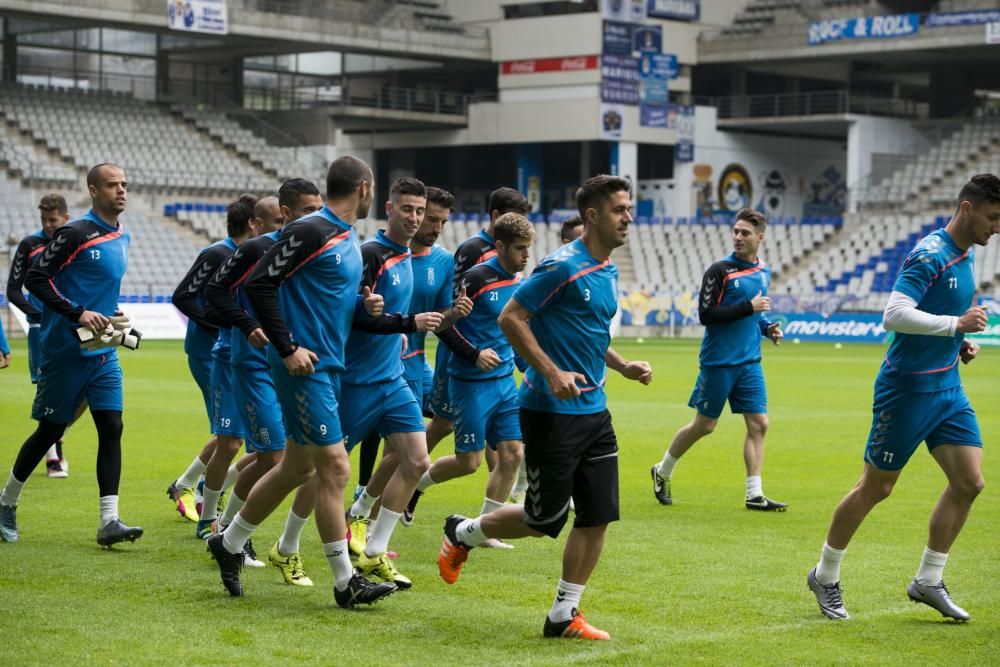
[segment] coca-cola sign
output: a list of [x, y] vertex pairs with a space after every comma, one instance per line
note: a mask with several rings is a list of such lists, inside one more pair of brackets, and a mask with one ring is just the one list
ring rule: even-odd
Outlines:
[[501, 72], [505, 75], [528, 74], [551, 72], [567, 72], [591, 70], [598, 69], [598, 56], [594, 56], [582, 56], [559, 58], [536, 59], [504, 62], [501, 66]]

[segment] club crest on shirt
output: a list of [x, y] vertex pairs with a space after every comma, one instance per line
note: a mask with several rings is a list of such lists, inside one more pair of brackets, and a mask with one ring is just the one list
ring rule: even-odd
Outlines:
[[436, 281], [434, 268], [430, 266], [427, 270], [427, 284], [430, 286], [434, 286]]

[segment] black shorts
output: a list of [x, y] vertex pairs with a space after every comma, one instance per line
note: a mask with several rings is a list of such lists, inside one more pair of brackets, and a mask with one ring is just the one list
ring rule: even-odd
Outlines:
[[548, 413], [521, 408], [520, 415], [528, 480], [528, 488], [525, 501], [525, 522], [529, 527], [552, 537], [557, 537], [567, 519], [571, 497], [575, 505], [574, 527], [598, 527], [619, 519], [618, 460], [618, 447], [609, 412], [580, 415]]

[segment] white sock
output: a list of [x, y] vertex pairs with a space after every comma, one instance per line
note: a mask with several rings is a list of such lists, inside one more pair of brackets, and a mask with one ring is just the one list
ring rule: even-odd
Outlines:
[[369, 517], [372, 509], [378, 499], [378, 496], [370, 496], [366, 488], [351, 507], [349, 513], [352, 518], [360, 517], [365, 518]]
[[221, 490], [215, 490], [211, 489], [206, 485], [203, 490], [203, 501], [201, 517], [203, 521], [216, 518], [218, 502], [222, 492]]
[[940, 553], [932, 550], [928, 547], [925, 547], [921, 560], [920, 565], [915, 578], [919, 584], [927, 586], [933, 586], [939, 584], [943, 578], [943, 571], [948, 558], [948, 553]]
[[816, 569], [816, 579], [820, 584], [828, 586], [840, 581], [840, 566], [845, 554], [847, 548], [840, 550], [834, 548], [824, 543], [822, 550], [821, 558]]
[[246, 542], [251, 536], [258, 526], [245, 521], [241, 515], [237, 514], [231, 523], [223, 533], [223, 546], [229, 553], [234, 554], [241, 552]]
[[111, 495], [105, 496], [99, 498], [100, 506], [100, 527], [103, 527], [111, 521], [118, 518], [118, 505], [119, 495]]
[[583, 592], [586, 586], [566, 582], [560, 578], [552, 608], [549, 614], [549, 619], [554, 622], [564, 622], [572, 619], [572, 610], [579, 607], [579, 603]]
[[660, 464], [657, 473], [664, 478], [671, 478], [674, 469], [679, 459], [672, 456], [668, 450], [665, 454]]
[[26, 482], [18, 481], [14, 476], [13, 471], [11, 471], [6, 484], [0, 496], [0, 504], [7, 506], [17, 506], [23, 487]]
[[223, 527], [229, 525], [245, 503], [245, 499], [240, 498], [234, 491], [230, 496], [227, 502], [223, 515], [219, 520], [219, 525]]
[[309, 517], [300, 517], [290, 509], [288, 513], [282, 534], [279, 539], [277, 550], [280, 555], [290, 556], [298, 552], [301, 533]]
[[416, 490], [422, 493], [428, 488], [436, 483], [431, 477], [429, 468], [421, 477], [417, 485]]
[[504, 503], [496, 501], [486, 497], [482, 506], [481, 515], [485, 515], [503, 507]]
[[226, 477], [222, 489], [224, 491], [233, 487], [237, 480], [240, 472], [235, 463], [228, 468]]
[[755, 498], [763, 496], [762, 485], [762, 480], [761, 476], [746, 476], [746, 498], [749, 499]]
[[346, 539], [335, 542], [323, 544], [323, 550], [334, 576], [336, 590], [344, 590], [347, 586], [353, 574], [353, 568], [350, 561], [348, 551], [348, 543]]
[[364, 552], [369, 557], [376, 556], [387, 551], [389, 539], [399, 520], [402, 515], [382, 507], [379, 513], [367, 535], [367, 540]]
[[206, 464], [202, 462], [197, 455], [182, 476], [176, 480], [176, 485], [178, 489], [182, 489], [193, 488], [197, 484], [200, 477], [206, 470]]
[[522, 457], [518, 470], [516, 480], [513, 488], [511, 492], [511, 496], [517, 496], [526, 491], [528, 485], [526, 463], [524, 458]]
[[46, 457], [47, 460], [59, 460], [60, 456], [59, 458], [57, 447], [54, 443], [47, 452]]
[[478, 546], [488, 539], [481, 527], [481, 516], [473, 519], [467, 519], [459, 524], [456, 529], [456, 535], [461, 543], [473, 547]]

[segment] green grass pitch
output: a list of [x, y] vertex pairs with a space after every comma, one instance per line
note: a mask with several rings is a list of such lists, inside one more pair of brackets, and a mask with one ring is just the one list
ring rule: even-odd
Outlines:
[[[648, 472], [676, 429], [692, 417], [687, 401], [697, 370], [697, 341], [617, 341], [616, 348], [629, 358], [650, 360], [656, 377], [648, 388], [612, 375], [607, 388], [620, 444], [622, 520], [611, 526], [602, 560], [581, 603], [590, 621], [613, 634], [613, 642], [543, 641], [541, 630], [559, 574], [562, 540], [518, 540], [515, 551], [474, 551], [459, 582], [449, 587], [438, 579], [435, 562], [445, 514], [478, 512], [486, 472], [431, 489], [422, 501], [413, 528], [397, 528], [391, 547], [400, 553], [398, 566], [415, 584], [371, 608], [343, 612], [332, 602], [331, 579], [311, 520], [302, 543], [306, 569], [317, 585], [309, 590], [285, 586], [274, 568], [244, 570], [245, 598], [229, 599], [193, 527], [176, 514], [163, 492], [206, 440], [206, 419], [179, 342], [146, 342], [138, 353], [123, 352], [126, 395], [121, 516], [147, 530], [140, 542], [110, 551], [97, 548], [96, 436], [88, 417], [68, 433], [65, 447], [72, 471], [68, 480], [47, 479], [42, 466], [26, 485], [19, 508], [22, 542], [0, 546], [0, 664], [254, 664], [351, 663], [568, 664], [988, 664], [998, 660], [1000, 550], [997, 536], [998, 495], [987, 485], [954, 549], [944, 577], [973, 620], [963, 625], [945, 622], [933, 609], [908, 602], [905, 593], [926, 540], [926, 522], [945, 479], [923, 447], [913, 456], [892, 497], [874, 511], [849, 548], [843, 568], [844, 595], [853, 620], [839, 623], [823, 619], [804, 579], [817, 560], [832, 510], [857, 479], [870, 418], [871, 386], [884, 349], [876, 346], [786, 345], [764, 350], [771, 420], [764, 473], [765, 492], [791, 505], [787, 514], [754, 514], [743, 509], [742, 419], [726, 413], [714, 435], [698, 444], [678, 466], [673, 481], [676, 506], [661, 508], [652, 497]], [[28, 418], [33, 389], [28, 382], [23, 341], [14, 341], [14, 367], [0, 372], [1, 469], [4, 477], [32, 423]], [[962, 371], [987, 444], [985, 478], [996, 479], [1000, 466], [990, 450], [1000, 435], [995, 407], [1000, 350], [984, 349], [980, 359]], [[264, 555], [281, 530], [287, 502], [254, 536], [258, 552]], [[435, 453], [450, 452], [450, 439]]]

